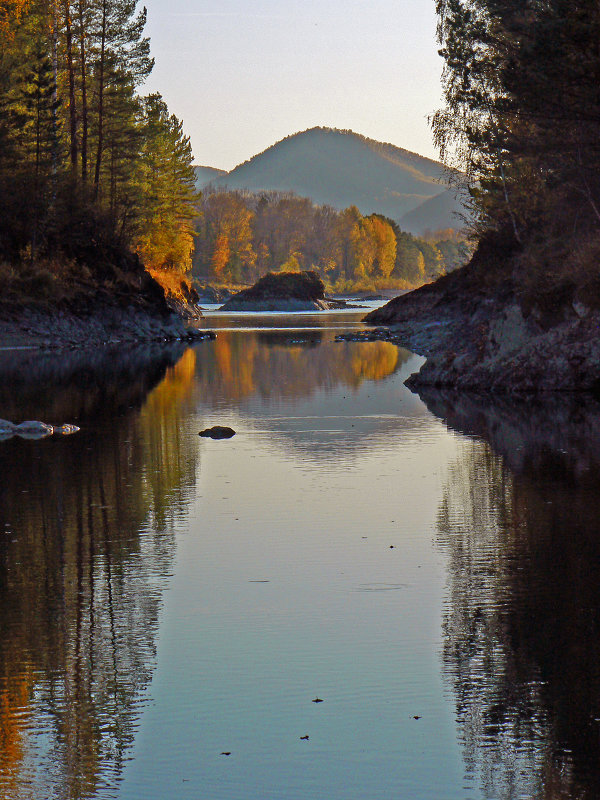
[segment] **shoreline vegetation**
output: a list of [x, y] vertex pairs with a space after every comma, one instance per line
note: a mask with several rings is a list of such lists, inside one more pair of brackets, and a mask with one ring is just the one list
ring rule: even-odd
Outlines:
[[454, 166], [466, 176], [478, 245], [469, 265], [374, 312], [367, 319], [368, 323], [393, 325], [394, 336], [428, 358], [420, 374], [411, 379], [412, 386], [451, 386], [492, 392], [600, 391], [600, 183], [600, 98], [598, 94], [600, 7], [589, 0], [573, 5], [554, 0], [525, 7], [516, 0], [438, 0], [438, 36], [445, 65], [443, 76], [445, 106], [433, 116], [434, 137], [443, 157], [454, 154]]
[[401, 231], [395, 222], [379, 215], [363, 216], [354, 205], [342, 212], [284, 192], [197, 192], [191, 146], [181, 121], [171, 114], [159, 93], [143, 96], [140, 90], [153, 67], [149, 39], [144, 36], [146, 9], [138, 11], [134, 0], [73, 0], [49, 5], [41, 0], [8, 0], [0, 12], [0, 346], [32, 345], [72, 346], [125, 339], [182, 337], [201, 317], [198, 288], [203, 285], [221, 300], [271, 272], [317, 270], [329, 293], [405, 291], [463, 263], [469, 247], [453, 230], [436, 232], [423, 239]]
[[169, 110], [159, 94], [141, 95], [139, 89], [154, 67], [148, 38], [144, 36], [146, 9], [138, 12], [134, 0], [70, 0], [50, 5], [39, 0], [7, 0], [0, 11], [0, 344], [19, 343], [89, 344], [117, 339], [166, 338], [188, 336], [183, 319], [199, 316], [188, 280], [198, 205], [191, 147], [181, 122]]

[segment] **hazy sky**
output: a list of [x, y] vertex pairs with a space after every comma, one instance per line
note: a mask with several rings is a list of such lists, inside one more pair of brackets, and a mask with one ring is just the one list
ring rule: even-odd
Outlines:
[[290, 134], [318, 125], [352, 130], [378, 140], [389, 142], [424, 155], [436, 157], [426, 117], [440, 105], [441, 62], [436, 50], [434, 0], [201, 0], [147, 0], [149, 33], [156, 65], [146, 89], [161, 91], [172, 112], [182, 119], [191, 138], [197, 163], [229, 169]]

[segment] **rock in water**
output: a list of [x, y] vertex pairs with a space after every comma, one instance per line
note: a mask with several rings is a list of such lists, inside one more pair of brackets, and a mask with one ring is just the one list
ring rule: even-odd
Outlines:
[[228, 439], [234, 436], [236, 432], [232, 428], [224, 426], [214, 426], [211, 428], [205, 429], [199, 433], [200, 436], [205, 438], [220, 439]]
[[297, 311], [326, 310], [333, 307], [340, 307], [340, 303], [329, 299], [325, 297], [325, 287], [319, 275], [314, 271], [269, 273], [262, 277], [251, 287], [236, 294], [222, 306], [222, 311]]
[[14, 427], [14, 432], [20, 436], [30, 438], [41, 438], [52, 435], [54, 431], [53, 426], [36, 420], [28, 420], [19, 424]]
[[9, 421], [5, 420], [0, 420], [0, 439], [6, 439], [15, 436], [19, 436], [26, 439], [38, 439], [45, 438], [54, 434], [69, 435], [80, 431], [79, 427], [69, 424], [65, 424], [61, 426], [55, 426], [35, 420], [29, 420], [16, 425]]

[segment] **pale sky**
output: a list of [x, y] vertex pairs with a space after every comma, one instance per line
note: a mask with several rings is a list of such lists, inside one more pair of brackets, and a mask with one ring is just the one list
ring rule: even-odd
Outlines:
[[440, 76], [442, 64], [436, 50], [434, 0], [199, 0], [145, 0], [148, 10], [148, 30], [156, 65], [145, 91], [161, 91], [171, 111], [184, 121], [186, 132], [190, 135], [197, 163], [228, 170], [290, 134], [316, 126], [346, 129], [437, 159], [427, 119], [441, 104]]

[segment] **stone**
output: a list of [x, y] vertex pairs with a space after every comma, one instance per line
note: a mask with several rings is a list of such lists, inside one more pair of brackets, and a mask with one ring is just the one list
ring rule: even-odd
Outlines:
[[199, 436], [206, 438], [219, 439], [228, 439], [234, 436], [236, 432], [232, 428], [224, 426], [214, 426], [204, 430], [199, 433]]

